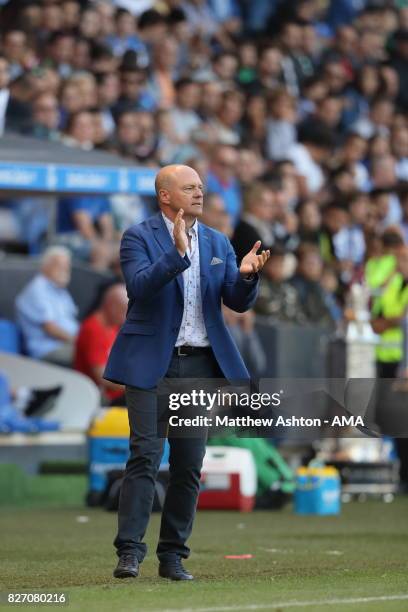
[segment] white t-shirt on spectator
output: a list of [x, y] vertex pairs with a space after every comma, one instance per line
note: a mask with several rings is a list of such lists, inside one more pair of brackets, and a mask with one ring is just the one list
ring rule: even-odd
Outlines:
[[296, 143], [289, 148], [287, 158], [293, 162], [298, 173], [306, 179], [308, 189], [312, 192], [316, 192], [320, 190], [324, 183], [324, 175], [320, 166], [312, 158], [306, 146], [300, 143]]

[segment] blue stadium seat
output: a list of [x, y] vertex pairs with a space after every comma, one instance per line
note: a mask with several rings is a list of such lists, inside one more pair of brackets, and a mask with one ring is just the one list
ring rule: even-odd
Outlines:
[[12, 321], [5, 319], [0, 319], [0, 351], [9, 353], [18, 354], [21, 352], [21, 339], [19, 330], [16, 324]]

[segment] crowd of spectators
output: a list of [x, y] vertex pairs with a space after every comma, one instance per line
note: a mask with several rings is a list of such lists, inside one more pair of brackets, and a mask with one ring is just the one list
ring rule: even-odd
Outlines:
[[[185, 163], [197, 169], [207, 187], [204, 221], [229, 235], [239, 258], [258, 240], [273, 253], [262, 278], [257, 313], [279, 321], [323, 323], [336, 327], [342, 320], [350, 284], [363, 278], [387, 252], [387, 240], [408, 241], [408, 4], [401, 0], [92, 0], [3, 0], [0, 4], [0, 133], [12, 131], [44, 141], [59, 141], [67, 147], [114, 152], [133, 165], [156, 167], [170, 163]], [[54, 242], [99, 269], [117, 268], [118, 242], [124, 229], [155, 211], [154, 201], [135, 195], [59, 199]], [[20, 237], [33, 224], [39, 224], [41, 200], [12, 202], [3, 198], [0, 204], [0, 240], [4, 246], [13, 235]]]

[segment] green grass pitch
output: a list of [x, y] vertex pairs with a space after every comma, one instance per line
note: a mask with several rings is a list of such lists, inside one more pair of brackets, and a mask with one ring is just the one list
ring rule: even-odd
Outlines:
[[[112, 546], [116, 525], [116, 515], [80, 507], [59, 508], [21, 507], [0, 509], [1, 540], [0, 573], [0, 591], [38, 590], [50, 592], [63, 591], [69, 595], [67, 610], [123, 612], [207, 610], [211, 612], [255, 610], [331, 610], [383, 612], [408, 610], [408, 498], [400, 497], [390, 504], [374, 501], [344, 505], [340, 516], [324, 517], [305, 517], [294, 515], [290, 506], [279, 512], [257, 512], [250, 514], [226, 512], [198, 512], [191, 542], [192, 554], [185, 566], [197, 577], [193, 583], [173, 583], [157, 577], [157, 564], [154, 552], [160, 517], [153, 514], [147, 536], [149, 554], [142, 566], [140, 578], [117, 581], [111, 575], [116, 561]], [[224, 559], [227, 554], [253, 554], [253, 559], [237, 560]], [[62, 607], [40, 606], [48, 610]]]

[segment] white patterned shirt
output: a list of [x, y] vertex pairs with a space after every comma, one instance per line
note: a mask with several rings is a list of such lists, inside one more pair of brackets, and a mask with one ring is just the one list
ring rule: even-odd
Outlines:
[[[198, 237], [198, 223], [196, 219], [193, 225], [187, 232], [191, 239], [191, 246], [188, 247], [187, 254], [190, 260], [191, 264], [183, 273], [184, 293], [184, 307], [182, 320], [180, 330], [175, 345], [176, 347], [186, 345], [199, 347], [210, 346], [205, 326], [202, 308], [200, 276], [199, 244]], [[174, 244], [173, 228], [174, 230], [174, 223], [162, 213], [162, 215], [173, 242]]]

